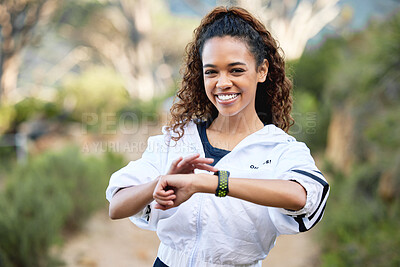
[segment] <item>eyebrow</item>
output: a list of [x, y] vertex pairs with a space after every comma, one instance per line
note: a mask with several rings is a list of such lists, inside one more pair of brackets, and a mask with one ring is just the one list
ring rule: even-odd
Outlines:
[[[238, 65], [241, 65], [246, 66], [246, 64], [242, 62], [234, 62], [227, 65], [230, 67]], [[202, 66], [204, 67], [202, 68], [208, 68], [206, 67], [215, 68], [218, 66], [211, 64], [206, 64]]]

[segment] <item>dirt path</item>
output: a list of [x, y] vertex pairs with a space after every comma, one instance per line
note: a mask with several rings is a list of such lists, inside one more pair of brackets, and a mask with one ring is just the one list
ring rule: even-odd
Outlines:
[[67, 263], [66, 267], [114, 267], [151, 266], [156, 256], [159, 242], [158, 238], [154, 232], [142, 230], [133, 225], [128, 219], [112, 221], [108, 218], [106, 210], [102, 210], [96, 214], [90, 219], [81, 233], [71, 238], [63, 248], [62, 259]]
[[[62, 258], [67, 263], [66, 267], [131, 267], [152, 266], [157, 253], [159, 242], [158, 238], [154, 232], [143, 230], [138, 228], [127, 219], [112, 221], [108, 218], [106, 210], [102, 210], [93, 216], [88, 222], [81, 233], [71, 238], [65, 245], [62, 251]], [[311, 232], [293, 236], [283, 236], [279, 237], [276, 245], [263, 263], [263, 267], [285, 266], [294, 267], [318, 266], [317, 262], [319, 252], [316, 243], [312, 239], [312, 230]]]

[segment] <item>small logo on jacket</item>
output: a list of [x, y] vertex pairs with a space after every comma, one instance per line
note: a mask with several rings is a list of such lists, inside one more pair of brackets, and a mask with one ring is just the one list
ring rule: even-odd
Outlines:
[[[271, 164], [271, 160], [267, 159], [269, 160], [266, 160], [266, 161], [262, 163], [262, 165]], [[250, 164], [250, 169], [259, 169], [259, 167], [252, 164], [251, 166]]]
[[271, 160], [266, 160], [263, 164], [263, 165], [267, 164], [271, 164]]

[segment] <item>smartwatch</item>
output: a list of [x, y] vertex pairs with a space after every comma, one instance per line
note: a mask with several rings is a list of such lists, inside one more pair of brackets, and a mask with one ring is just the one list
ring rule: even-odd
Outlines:
[[229, 171], [220, 170], [216, 172], [213, 174], [218, 176], [218, 184], [215, 195], [218, 197], [224, 197], [229, 193], [228, 180], [230, 173]]

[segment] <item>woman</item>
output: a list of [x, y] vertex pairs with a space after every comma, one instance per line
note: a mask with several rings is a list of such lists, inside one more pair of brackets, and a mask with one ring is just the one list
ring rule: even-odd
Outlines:
[[163, 135], [149, 138], [149, 144], [141, 159], [131, 163], [111, 176], [106, 198], [110, 201], [110, 217], [114, 219], [129, 217], [137, 225], [145, 229], [156, 230], [161, 241], [155, 266], [260, 266], [280, 234], [292, 234], [309, 230], [321, 219], [329, 192], [329, 186], [315, 165], [307, 147], [286, 133], [293, 122], [290, 113], [292, 104], [290, 81], [285, 77], [284, 61], [279, 52], [276, 42], [262, 24], [244, 9], [219, 7], [209, 13], [195, 31], [194, 41], [187, 46], [187, 56], [182, 86], [177, 94], [178, 100], [171, 109], [172, 119], [168, 127], [163, 129]]

